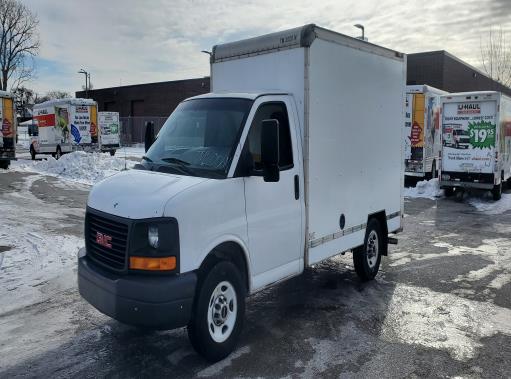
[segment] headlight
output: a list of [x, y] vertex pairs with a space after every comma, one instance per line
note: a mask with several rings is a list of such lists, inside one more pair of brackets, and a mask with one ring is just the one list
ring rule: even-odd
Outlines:
[[159, 244], [159, 239], [158, 226], [156, 225], [149, 225], [148, 228], [148, 242], [150, 246], [156, 249], [158, 248]]

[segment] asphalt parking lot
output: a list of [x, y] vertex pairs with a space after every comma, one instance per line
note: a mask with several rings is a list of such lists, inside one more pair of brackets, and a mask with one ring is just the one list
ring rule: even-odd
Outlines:
[[[4, 265], [0, 272], [0, 376], [5, 378], [26, 377], [174, 377], [299, 377], [378, 378], [449, 377], [490, 378], [511, 377], [511, 212], [492, 215], [478, 211], [467, 202], [450, 199], [406, 199], [405, 204], [405, 231], [399, 235], [399, 244], [392, 247], [375, 282], [361, 283], [354, 272], [349, 254], [335, 258], [308, 270], [302, 275], [258, 294], [248, 299], [246, 320], [239, 347], [232, 355], [223, 361], [210, 365], [195, 353], [188, 341], [185, 329], [164, 332], [139, 329], [120, 324], [99, 313], [79, 297], [76, 286], [75, 250], [60, 254], [81, 241], [83, 213], [89, 186], [62, 183], [54, 178], [18, 172], [0, 173], [0, 208], [2, 223], [0, 249], [4, 255]], [[40, 256], [30, 260], [17, 260], [8, 253], [34, 247]], [[52, 243], [46, 245], [38, 240], [43, 232], [53, 236]], [[15, 271], [15, 264], [22, 266], [32, 265], [32, 270]], [[49, 258], [44, 254], [53, 251]]]

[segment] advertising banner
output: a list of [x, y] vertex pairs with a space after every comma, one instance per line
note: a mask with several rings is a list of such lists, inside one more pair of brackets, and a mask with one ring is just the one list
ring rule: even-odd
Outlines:
[[445, 103], [443, 110], [442, 132], [443, 166], [443, 171], [481, 173], [492, 173], [494, 168], [496, 140], [496, 101], [475, 101], [473, 102]]
[[105, 145], [110, 144], [119, 144], [119, 114], [116, 112], [99, 112], [98, 116], [99, 126], [100, 132], [101, 144]]
[[90, 128], [91, 123], [90, 116], [90, 106], [84, 105], [71, 106], [71, 121], [70, 126], [72, 137], [72, 142], [75, 144], [87, 144], [91, 143]]

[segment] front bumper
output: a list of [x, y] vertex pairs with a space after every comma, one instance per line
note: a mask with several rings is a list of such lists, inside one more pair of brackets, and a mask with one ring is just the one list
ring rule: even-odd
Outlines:
[[123, 275], [115, 274], [102, 268], [88, 260], [85, 255], [78, 259], [78, 287], [81, 296], [101, 312], [123, 323], [160, 329], [173, 329], [187, 325], [190, 319], [197, 280], [197, 275], [193, 272], [177, 275]]

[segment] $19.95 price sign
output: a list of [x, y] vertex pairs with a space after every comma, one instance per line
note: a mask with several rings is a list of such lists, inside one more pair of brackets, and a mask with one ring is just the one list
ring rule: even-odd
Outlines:
[[470, 144], [475, 148], [490, 148], [495, 146], [496, 136], [496, 125], [489, 122], [479, 121], [481, 122], [469, 123], [468, 125], [468, 129], [470, 137]]

